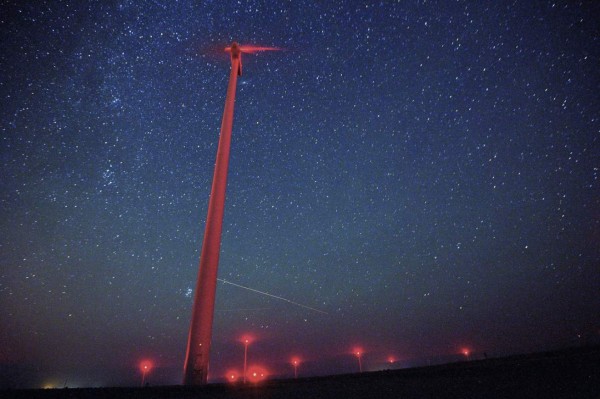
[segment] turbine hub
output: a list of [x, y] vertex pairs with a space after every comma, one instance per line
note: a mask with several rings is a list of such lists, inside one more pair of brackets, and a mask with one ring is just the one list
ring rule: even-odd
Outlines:
[[233, 41], [232, 46], [225, 50], [229, 50], [232, 58], [239, 58], [241, 54], [242, 50], [238, 43]]

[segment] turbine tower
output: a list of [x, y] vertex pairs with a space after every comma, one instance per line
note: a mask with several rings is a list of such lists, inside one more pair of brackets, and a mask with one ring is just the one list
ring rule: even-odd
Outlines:
[[210, 197], [209, 202], [197, 280], [185, 359], [183, 385], [201, 385], [207, 383], [210, 350], [217, 278], [217, 274], [221, 240], [230, 147], [237, 79], [242, 73], [241, 52], [253, 53], [257, 51], [278, 50], [272, 47], [240, 46], [234, 42], [230, 47], [224, 49], [230, 53], [231, 63], [231, 68], [224, 109]]

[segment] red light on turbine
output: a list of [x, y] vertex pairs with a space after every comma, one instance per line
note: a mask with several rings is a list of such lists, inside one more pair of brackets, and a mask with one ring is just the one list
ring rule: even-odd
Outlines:
[[465, 357], [469, 357], [471, 353], [471, 351], [467, 348], [463, 348], [461, 351], [461, 352]]
[[391, 356], [388, 357], [388, 362], [391, 364], [395, 363], [396, 361], [395, 357]]

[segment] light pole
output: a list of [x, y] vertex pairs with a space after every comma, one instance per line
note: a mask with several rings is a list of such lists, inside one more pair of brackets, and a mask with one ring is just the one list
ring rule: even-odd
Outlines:
[[464, 348], [462, 351], [462, 354], [468, 359], [466, 360], [470, 360], [470, 355], [471, 353], [469, 349], [468, 348]]
[[292, 360], [292, 364], [294, 368], [294, 378], [297, 379], [298, 377], [297, 370], [299, 363], [299, 359], [297, 358], [293, 358]]
[[359, 366], [359, 372], [362, 373], [362, 369], [361, 356], [362, 354], [360, 350], [357, 350], [355, 353], [356, 357], [357, 355]]
[[152, 364], [148, 361], [144, 361], [140, 364], [140, 368], [142, 372], [142, 379], [141, 386], [143, 387], [146, 381], [146, 376], [147, 374], [150, 370], [152, 366]]
[[247, 373], [247, 353], [249, 342], [250, 342], [248, 338], [244, 339], [244, 356], [243, 375], [243, 381], [244, 385], [246, 383]]

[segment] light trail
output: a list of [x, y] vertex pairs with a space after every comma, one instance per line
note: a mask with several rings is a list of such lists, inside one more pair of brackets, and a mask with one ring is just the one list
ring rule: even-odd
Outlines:
[[223, 283], [232, 285], [241, 288], [257, 293], [277, 299], [287, 302], [300, 307], [324, 314], [329, 314], [322, 310], [298, 303], [288, 299], [275, 295], [265, 292], [248, 287], [228, 281], [223, 279], [217, 278], [217, 280]]

